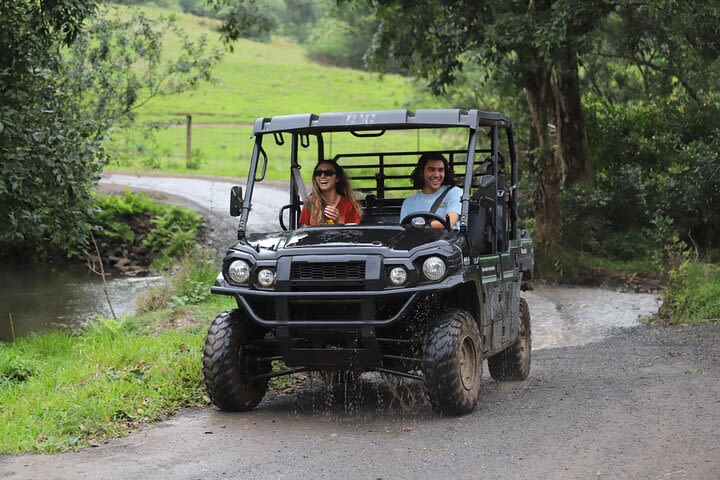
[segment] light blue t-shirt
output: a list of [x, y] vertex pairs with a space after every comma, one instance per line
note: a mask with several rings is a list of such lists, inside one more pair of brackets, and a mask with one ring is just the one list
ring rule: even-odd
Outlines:
[[[436, 200], [448, 186], [444, 186], [437, 191], [431, 194], [425, 194], [420, 191], [404, 200], [401, 209], [400, 220], [404, 219], [407, 215], [414, 212], [429, 211]], [[445, 218], [446, 214], [450, 212], [460, 215], [461, 211], [461, 203], [462, 191], [459, 187], [453, 186], [442, 201], [435, 213], [442, 218]], [[456, 222], [455, 228], [459, 228], [459, 222]]]

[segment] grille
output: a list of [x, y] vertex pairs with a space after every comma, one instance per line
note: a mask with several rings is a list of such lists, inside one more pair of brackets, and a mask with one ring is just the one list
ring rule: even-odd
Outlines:
[[323, 263], [310, 263], [296, 262], [292, 264], [291, 277], [292, 280], [362, 280], [365, 278], [365, 262]]

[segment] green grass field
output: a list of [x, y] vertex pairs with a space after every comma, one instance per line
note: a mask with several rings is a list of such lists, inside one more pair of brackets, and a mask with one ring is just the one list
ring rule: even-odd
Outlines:
[[[251, 126], [222, 126], [196, 126], [192, 132], [193, 150], [200, 155], [193, 156], [193, 168], [187, 168], [185, 156], [185, 128], [165, 128], [157, 131], [155, 137], [156, 150], [144, 152], [150, 156], [136, 158], [134, 163], [126, 162], [114, 164], [119, 168], [139, 170], [159, 170], [170, 173], [193, 173], [246, 178], [254, 141], [250, 138]], [[346, 152], [416, 151], [420, 148], [430, 150], [451, 148], [458, 150], [466, 148], [467, 140], [465, 132], [430, 130], [419, 133], [415, 130], [387, 132], [382, 138], [357, 138], [347, 133], [328, 134], [324, 140], [325, 158], [330, 158], [339, 153]], [[267, 137], [262, 144], [268, 155], [267, 179], [289, 180], [290, 139], [282, 146], [276, 145], [273, 137]], [[301, 149], [299, 156], [300, 162], [306, 169], [312, 168], [317, 158], [317, 143], [311, 136], [309, 149]], [[133, 152], [133, 146], [143, 141], [141, 132], [126, 132], [127, 145], [117, 143], [117, 147], [127, 148], [126, 155], [130, 158]], [[415, 162], [416, 156], [390, 159], [387, 163]], [[376, 170], [352, 170], [353, 177], [361, 175], [374, 175]], [[342, 165], [368, 163], [367, 159], [341, 161]], [[404, 168], [387, 174], [407, 174], [409, 169]], [[377, 156], [371, 162], [377, 163]]]
[[[152, 99], [138, 111], [138, 123], [130, 130], [116, 131], [111, 136], [111, 169], [156, 170], [175, 173], [189, 173], [245, 177], [252, 148], [250, 137], [253, 122], [259, 117], [286, 114], [407, 108], [413, 97], [412, 81], [396, 75], [381, 76], [361, 71], [320, 65], [307, 59], [301, 46], [274, 38], [269, 44], [241, 39], [214, 70], [216, 81], [190, 93]], [[331, 142], [333, 154], [350, 149], [369, 151], [382, 149], [397, 151], [418, 147], [418, 137], [415, 131], [403, 134], [359, 143], [335, 137], [326, 141], [329, 155]], [[219, 35], [212, 30], [215, 21], [186, 14], [176, 14], [178, 23], [193, 35], [207, 34], [212, 46], [220, 47]], [[285, 153], [279, 163], [277, 155], [273, 156], [272, 147], [267, 149], [272, 159], [268, 171], [268, 179], [286, 178], [288, 157]], [[192, 160], [188, 166], [185, 160], [186, 144], [184, 122], [187, 114], [192, 115]], [[424, 148], [447, 148], [446, 138], [457, 138], [430, 134], [419, 140]], [[179, 48], [177, 39], [169, 35], [166, 39], [166, 55], [171, 55]], [[142, 7], [148, 16], [159, 16], [170, 12], [156, 7]], [[147, 134], [149, 123], [160, 125], [152, 138]], [[119, 8], [120, 15], [129, 15], [127, 8]], [[310, 163], [316, 156], [305, 155]]]

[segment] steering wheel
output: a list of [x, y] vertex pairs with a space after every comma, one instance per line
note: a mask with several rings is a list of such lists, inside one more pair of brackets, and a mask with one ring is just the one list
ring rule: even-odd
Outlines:
[[[432, 228], [431, 223], [434, 220], [440, 222], [446, 230], [450, 231], [450, 228], [448, 220], [443, 218], [436, 214], [428, 211], [422, 211], [418, 212], [414, 212], [409, 214], [401, 220], [400, 225], [411, 225], [417, 228]], [[419, 225], [411, 221], [416, 218], [424, 219], [425, 223]]]

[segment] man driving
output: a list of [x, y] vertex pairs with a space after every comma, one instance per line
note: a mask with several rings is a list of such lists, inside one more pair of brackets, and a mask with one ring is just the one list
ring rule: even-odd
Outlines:
[[[460, 216], [462, 190], [456, 186], [457, 178], [445, 157], [439, 153], [425, 153], [420, 156], [417, 164], [411, 175], [411, 181], [414, 187], [421, 190], [402, 201], [400, 220], [415, 212], [431, 212], [443, 218], [448, 217], [450, 222], [449, 227], [454, 229]], [[431, 220], [431, 227], [437, 229], [445, 229], [444, 225], [436, 220]], [[422, 223], [421, 219], [416, 219], [413, 223]]]

